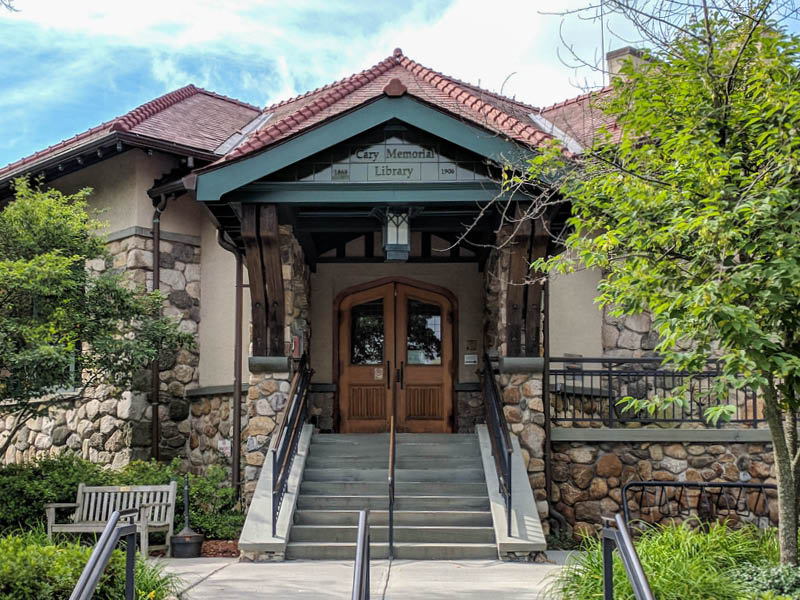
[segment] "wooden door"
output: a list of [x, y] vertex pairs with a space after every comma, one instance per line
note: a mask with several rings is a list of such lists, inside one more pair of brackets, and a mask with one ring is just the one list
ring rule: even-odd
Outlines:
[[345, 298], [340, 305], [339, 355], [341, 367], [339, 386], [339, 404], [342, 432], [387, 432], [392, 403], [391, 370], [394, 360], [394, 299], [395, 283], [391, 283], [356, 293]]
[[398, 382], [397, 421], [398, 432], [452, 432], [451, 420], [453, 391], [452, 386], [452, 306], [446, 297], [434, 292], [398, 283], [396, 297], [397, 357], [400, 362], [401, 377]]
[[390, 416], [396, 406], [397, 430], [401, 432], [452, 432], [453, 364], [453, 305], [444, 295], [408, 284], [394, 282], [351, 294], [341, 302], [339, 316], [339, 358], [340, 362], [339, 401], [342, 432], [388, 432]]

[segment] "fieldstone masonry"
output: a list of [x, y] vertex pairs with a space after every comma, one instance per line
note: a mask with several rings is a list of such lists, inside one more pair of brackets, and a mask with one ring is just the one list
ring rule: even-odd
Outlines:
[[[630, 481], [748, 482], [776, 484], [775, 470], [771, 443], [749, 444], [740, 443], [724, 444], [668, 443], [611, 443], [589, 444], [574, 442], [553, 444], [552, 480], [552, 500], [555, 509], [561, 513], [573, 527], [575, 537], [588, 533], [593, 534], [602, 528], [602, 517], [611, 517], [622, 509], [622, 487]], [[628, 500], [633, 515], [655, 523], [667, 519], [657, 511], [644, 511], [640, 514], [636, 497], [629, 494]], [[757, 496], [753, 491], [747, 498], [751, 510], [768, 513], [772, 523], [777, 523], [777, 502], [771, 501], [767, 506], [755, 504]], [[667, 488], [668, 499], [675, 499], [677, 491]]]
[[[91, 391], [88, 399], [68, 407], [51, 407], [48, 416], [30, 420], [15, 437], [15, 441], [2, 459], [6, 464], [30, 460], [38, 456], [59, 453], [69, 449], [98, 464], [122, 467], [132, 460], [150, 458], [150, 421], [152, 408], [149, 401], [150, 375], [148, 371], [136, 376], [132, 391], [125, 391], [102, 385]], [[190, 406], [184, 395], [185, 390], [198, 386], [198, 351], [182, 350], [161, 358], [161, 391], [158, 410], [161, 423], [161, 453], [163, 458], [182, 456], [190, 433], [188, 419]], [[161, 240], [161, 289], [165, 296], [164, 314], [180, 320], [180, 329], [190, 333], [197, 333], [200, 320], [200, 248], [189, 244]], [[123, 274], [125, 285], [152, 288], [153, 240], [139, 234], [108, 243], [108, 258], [89, 261], [85, 268], [96, 274], [111, 269]], [[0, 422], [0, 443], [4, 442], [13, 423], [13, 417]]]
[[[242, 437], [245, 454], [243, 488], [246, 504], [252, 498], [269, 445], [272, 433], [287, 403], [290, 390], [291, 373], [251, 373], [246, 408], [243, 412], [242, 427]], [[301, 350], [308, 348], [311, 332], [309, 319], [310, 271], [304, 259], [301, 247], [294, 237], [290, 226], [281, 225], [279, 231], [285, 303], [285, 335], [286, 355], [299, 354]]]

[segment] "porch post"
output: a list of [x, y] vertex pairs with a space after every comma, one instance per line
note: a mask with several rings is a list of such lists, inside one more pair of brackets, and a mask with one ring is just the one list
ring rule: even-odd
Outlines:
[[278, 223], [275, 205], [244, 204], [242, 208], [242, 229], [250, 286], [253, 331], [252, 338], [252, 356], [257, 357], [273, 356], [280, 357], [285, 356], [284, 324], [285, 320], [285, 304], [281, 263]]
[[509, 275], [506, 299], [507, 357], [519, 357], [522, 353], [522, 335], [526, 309], [525, 298], [526, 282], [529, 269], [529, 253], [531, 233], [531, 224], [529, 219], [525, 218], [522, 210], [518, 207], [516, 211], [515, 219], [523, 219], [518, 224], [516, 232], [512, 233]]

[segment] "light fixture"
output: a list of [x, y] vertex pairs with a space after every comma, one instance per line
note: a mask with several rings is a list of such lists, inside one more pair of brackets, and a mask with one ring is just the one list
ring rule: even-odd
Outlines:
[[404, 262], [408, 260], [410, 248], [410, 216], [408, 211], [404, 209], [393, 209], [387, 208], [384, 212], [383, 241], [384, 256], [387, 262]]

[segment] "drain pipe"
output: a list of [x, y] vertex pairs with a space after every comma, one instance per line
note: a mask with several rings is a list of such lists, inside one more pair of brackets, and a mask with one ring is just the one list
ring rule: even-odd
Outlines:
[[544, 302], [543, 344], [544, 356], [542, 390], [543, 406], [545, 413], [545, 432], [544, 451], [546, 494], [550, 519], [557, 521], [562, 531], [567, 531], [568, 524], [566, 518], [560, 512], [556, 510], [552, 501], [552, 450], [551, 429], [550, 378], [550, 282], [549, 276], [544, 282], [543, 288]]
[[[159, 358], [155, 358], [151, 364], [151, 455], [156, 461], [160, 460], [160, 420], [159, 415], [160, 393]], [[153, 291], [160, 290], [160, 216], [167, 207], [167, 196], [162, 194], [159, 202], [155, 206], [152, 222], [153, 254], [153, 265], [152, 272], [153, 276], [152, 287]]]
[[242, 365], [242, 328], [243, 310], [242, 306], [243, 292], [243, 261], [242, 256], [237, 247], [227, 239], [224, 232], [217, 229], [217, 241], [221, 247], [233, 253], [236, 261], [235, 309], [234, 354], [233, 367], [234, 371], [233, 384], [233, 412], [232, 469], [232, 486], [236, 493], [237, 498], [241, 498], [241, 399], [242, 383], [241, 379]]

